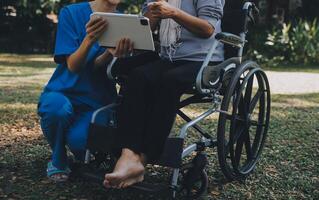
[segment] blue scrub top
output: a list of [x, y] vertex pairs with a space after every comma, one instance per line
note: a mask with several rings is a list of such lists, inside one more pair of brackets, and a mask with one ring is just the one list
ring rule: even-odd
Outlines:
[[94, 69], [94, 60], [105, 51], [105, 48], [101, 47], [95, 42], [88, 54], [86, 62], [80, 72], [76, 73], [69, 71], [65, 60], [66, 56], [73, 54], [80, 46], [86, 35], [86, 31], [85, 24], [89, 21], [92, 11], [89, 2], [85, 2], [83, 3], [73, 4], [63, 8], [60, 12], [59, 19], [54, 57], [55, 61], [58, 65], [54, 73], [45, 88], [43, 92], [60, 92], [69, 97], [73, 104], [91, 109], [96, 109], [104, 105], [114, 102], [116, 95], [116, 91], [115, 84], [111, 81], [107, 79], [106, 68], [100, 69]]

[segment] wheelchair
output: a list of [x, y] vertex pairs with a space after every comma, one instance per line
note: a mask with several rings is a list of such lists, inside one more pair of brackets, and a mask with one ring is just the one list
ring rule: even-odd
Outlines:
[[[196, 199], [206, 192], [208, 185], [208, 176], [205, 168], [209, 160], [205, 153], [206, 149], [217, 147], [218, 161], [222, 172], [229, 181], [242, 180], [252, 173], [261, 155], [265, 142], [269, 125], [271, 100], [269, 84], [265, 73], [256, 62], [248, 60], [244, 62], [242, 56], [249, 24], [254, 23], [254, 13], [258, 13], [258, 9], [253, 2], [246, 2], [241, 10], [242, 27], [240, 35], [224, 32], [218, 33], [198, 73], [193, 90], [186, 99], [181, 100], [177, 113], [185, 122], [176, 137], [168, 137], [161, 158], [155, 164], [171, 169], [170, 184], [161, 186], [144, 183], [139, 183], [130, 187], [153, 193], [168, 191], [175, 198], [178, 193], [183, 193], [186, 198]], [[104, 173], [112, 171], [116, 161], [116, 157], [112, 152], [112, 146], [116, 132], [116, 108], [120, 101], [96, 110], [92, 117], [84, 164], [77, 170], [80, 176], [92, 181], [102, 183], [104, 179]], [[227, 59], [216, 66], [210, 66], [209, 62], [219, 42], [236, 48], [237, 55]], [[209, 110], [192, 119], [180, 110], [190, 104], [209, 103]], [[218, 112], [217, 138], [213, 138], [212, 134], [199, 125], [199, 122]], [[186, 146], [185, 141], [192, 128], [199, 136], [199, 141]], [[107, 74], [110, 79], [118, 80], [112, 73], [112, 69], [115, 58], [107, 68]], [[107, 121], [99, 122], [98, 117], [107, 116]], [[187, 163], [183, 162], [187, 157], [191, 157]]]

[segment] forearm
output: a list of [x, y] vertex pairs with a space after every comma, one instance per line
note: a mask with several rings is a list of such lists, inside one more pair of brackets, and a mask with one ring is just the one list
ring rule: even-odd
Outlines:
[[106, 51], [95, 59], [94, 64], [94, 68], [97, 69], [103, 67], [104, 67], [109, 63], [110, 63], [113, 56], [112, 55], [107, 49]]
[[68, 69], [72, 72], [76, 73], [80, 71], [86, 63], [87, 56], [89, 52], [92, 45], [92, 43], [86, 38], [85, 38], [79, 48], [72, 54], [66, 58], [66, 61]]
[[172, 17], [176, 22], [184, 27], [191, 32], [199, 36], [199, 37], [208, 38], [215, 32], [214, 27], [210, 24], [206, 20], [195, 17], [179, 9], [175, 9], [175, 11]]
[[148, 18], [149, 18], [151, 30], [154, 31], [155, 31], [159, 23], [160, 19], [158, 18], [153, 17], [150, 11], [148, 11], [143, 15]]

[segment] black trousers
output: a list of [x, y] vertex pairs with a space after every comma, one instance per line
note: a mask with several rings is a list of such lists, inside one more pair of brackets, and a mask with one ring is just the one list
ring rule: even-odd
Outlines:
[[203, 62], [187, 61], [186, 60], [173, 62], [159, 58], [157, 54], [153, 53], [147, 53], [137, 56], [119, 60], [116, 64], [115, 68], [119, 74], [128, 76], [125, 82], [125, 86], [121, 103], [118, 109], [118, 143], [121, 148], [127, 148], [132, 150], [137, 153], [144, 153], [151, 162], [157, 160], [161, 155], [166, 140], [174, 123], [177, 109], [182, 95], [186, 90], [191, 89], [195, 82], [197, 74]]

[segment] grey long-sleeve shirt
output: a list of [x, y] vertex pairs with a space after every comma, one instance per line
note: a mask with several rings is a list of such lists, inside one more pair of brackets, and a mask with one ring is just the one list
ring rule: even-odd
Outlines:
[[[178, 42], [179, 44], [176, 49], [175, 53], [171, 54], [172, 60], [180, 60], [203, 61], [206, 57], [207, 53], [215, 39], [214, 37], [217, 33], [221, 32], [221, 20], [223, 13], [223, 8], [226, 0], [182, 0], [181, 6], [181, 10], [193, 16], [195, 16], [208, 21], [215, 29], [214, 33], [211, 37], [207, 39], [199, 37], [189, 31], [183, 27], [181, 27], [181, 36]], [[211, 61], [224, 61], [224, 56], [223, 45], [219, 44], [213, 56], [212, 57]], [[169, 59], [168, 49], [164, 47], [161, 47], [161, 56], [165, 58]], [[147, 4], [155, 0], [146, 0], [143, 6], [142, 12], [144, 15], [147, 11]]]

